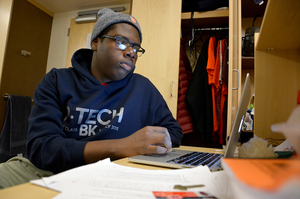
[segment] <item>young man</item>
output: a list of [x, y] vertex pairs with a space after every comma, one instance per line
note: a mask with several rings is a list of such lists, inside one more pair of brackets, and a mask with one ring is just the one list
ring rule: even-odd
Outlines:
[[[29, 161], [18, 158], [9, 161], [0, 167], [5, 167], [8, 171], [13, 169], [10, 165], [24, 161], [29, 166], [32, 162], [33, 171], [39, 170], [41, 174], [25, 177], [29, 180], [59, 172], [107, 158], [115, 159], [142, 154], [163, 153], [170, 151], [181, 143], [182, 133], [180, 126], [173, 117], [160, 93], [148, 79], [140, 75], [133, 73], [138, 56], [146, 52], [140, 45], [142, 41], [142, 34], [139, 24], [132, 16], [115, 12], [106, 8], [98, 11], [98, 20], [95, 25], [92, 35], [91, 49], [81, 49], [74, 53], [72, 60], [72, 68], [64, 69], [53, 69], [46, 75], [36, 89], [34, 96], [34, 105], [29, 120], [29, 124], [27, 148], [27, 154]], [[0, 187], [2, 181], [0, 173]], [[10, 178], [5, 176], [6, 181]]]

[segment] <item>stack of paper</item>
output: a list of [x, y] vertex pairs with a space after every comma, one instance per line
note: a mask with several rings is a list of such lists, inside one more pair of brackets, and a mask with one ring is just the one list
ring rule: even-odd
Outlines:
[[229, 193], [227, 193], [227, 176], [223, 171], [211, 173], [208, 167], [202, 167], [202, 166], [190, 169], [166, 170], [149, 170], [127, 167], [116, 164], [107, 159], [93, 164], [80, 167], [49, 177], [38, 180], [31, 181], [32, 183], [52, 189], [61, 192], [55, 199], [62, 199], [66, 198], [81, 199], [103, 198], [108, 199], [112, 198], [116, 199], [120, 198], [125, 199], [137, 199], [155, 199], [154, 194], [165, 194], [171, 192], [184, 192], [179, 190], [174, 190], [174, 185], [197, 185], [202, 184], [206, 186], [202, 187], [190, 188], [184, 193], [191, 192], [199, 197], [206, 194], [206, 196], [216, 196], [217, 198], [224, 199], [228, 198]]

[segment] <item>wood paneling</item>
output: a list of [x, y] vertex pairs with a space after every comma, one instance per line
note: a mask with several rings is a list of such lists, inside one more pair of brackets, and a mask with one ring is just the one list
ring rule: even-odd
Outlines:
[[271, 130], [271, 124], [287, 121], [290, 115], [297, 104], [297, 93], [300, 88], [300, 41], [299, 37], [300, 31], [300, 15], [299, 11], [300, 7], [300, 1], [286, 0], [287, 1], [275, 0], [269, 0], [266, 10], [255, 53], [255, 104], [254, 127], [254, 131], [257, 136], [264, 138], [271, 138], [276, 139], [285, 138], [281, 133], [273, 133]]
[[[1, 95], [5, 93], [16, 95], [20, 95], [33, 97], [33, 94], [38, 84], [46, 73], [46, 69], [52, 22], [52, 17], [50, 16], [33, 5], [26, 0], [15, 0], [13, 5], [12, 14], [10, 20], [10, 26], [8, 32], [7, 48], [6, 48], [3, 66], [0, 91]], [[6, 101], [0, 99], [0, 129], [2, 129], [2, 125], [4, 120]], [[26, 57], [21, 55], [21, 50], [25, 50], [31, 52], [31, 55]]]
[[167, 103], [174, 117], [176, 118], [177, 112], [178, 75], [179, 75], [180, 34], [181, 24], [181, 0], [132, 0], [132, 15], [137, 19], [141, 26], [143, 37], [142, 47], [146, 50], [145, 54], [141, 57], [139, 57], [136, 66], [135, 72], [143, 75], [150, 79], [155, 86], [156, 86], [163, 96]]

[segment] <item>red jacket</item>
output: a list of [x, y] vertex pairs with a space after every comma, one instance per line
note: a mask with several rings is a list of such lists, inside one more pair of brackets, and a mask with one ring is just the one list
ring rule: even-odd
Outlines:
[[184, 135], [186, 133], [192, 132], [194, 131], [193, 126], [192, 119], [186, 103], [185, 97], [188, 86], [191, 79], [192, 73], [192, 69], [190, 65], [190, 63], [185, 51], [184, 43], [184, 39], [181, 39], [180, 56], [179, 73], [178, 94], [177, 116], [177, 120], [181, 127]]

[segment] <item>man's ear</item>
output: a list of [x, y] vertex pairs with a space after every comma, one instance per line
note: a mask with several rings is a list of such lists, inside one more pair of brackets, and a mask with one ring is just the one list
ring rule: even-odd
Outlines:
[[92, 42], [92, 46], [91, 47], [93, 51], [96, 51], [100, 42], [100, 39], [98, 37]]

